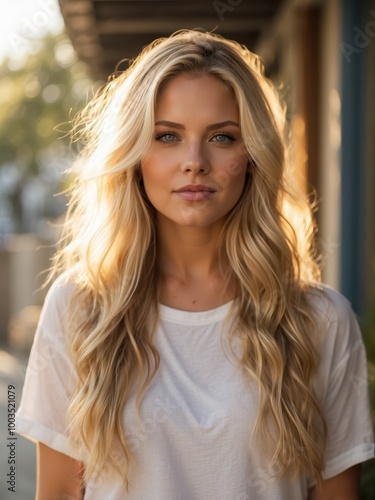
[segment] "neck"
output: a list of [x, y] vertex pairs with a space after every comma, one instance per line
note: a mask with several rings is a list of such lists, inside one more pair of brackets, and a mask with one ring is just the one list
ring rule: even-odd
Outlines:
[[163, 276], [172, 276], [187, 281], [203, 281], [214, 275], [221, 274], [227, 270], [228, 266], [227, 260], [222, 257], [221, 261], [222, 269], [220, 269], [220, 253], [218, 247], [218, 243], [222, 225], [213, 225], [205, 227], [194, 227], [178, 226], [167, 219], [160, 217], [158, 223], [158, 253], [159, 267]]

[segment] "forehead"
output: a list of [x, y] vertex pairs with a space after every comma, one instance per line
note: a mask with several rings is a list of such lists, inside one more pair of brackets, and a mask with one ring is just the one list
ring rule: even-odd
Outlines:
[[191, 111], [202, 113], [229, 113], [233, 118], [238, 116], [238, 110], [233, 91], [223, 82], [218, 78], [212, 75], [192, 75], [188, 74], [175, 77], [164, 84], [156, 99], [156, 107], [155, 111], [157, 116], [164, 113], [171, 113], [175, 115], [181, 114], [185, 115]]

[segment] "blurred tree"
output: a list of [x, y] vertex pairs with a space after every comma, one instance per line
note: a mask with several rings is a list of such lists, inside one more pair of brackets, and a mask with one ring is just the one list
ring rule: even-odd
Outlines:
[[[78, 60], [69, 40], [64, 33], [57, 36], [49, 34], [43, 40], [35, 41], [34, 52], [22, 61], [5, 59], [0, 67], [0, 192], [3, 204], [9, 208], [11, 224], [10, 231], [22, 232], [34, 229], [38, 217], [58, 215], [64, 208], [52, 195], [57, 190], [63, 178], [62, 173], [71, 165], [74, 154], [67, 133], [70, 127], [68, 123], [74, 115], [89, 100], [93, 84], [87, 74], [85, 64]], [[6, 232], [3, 226], [0, 232]]]

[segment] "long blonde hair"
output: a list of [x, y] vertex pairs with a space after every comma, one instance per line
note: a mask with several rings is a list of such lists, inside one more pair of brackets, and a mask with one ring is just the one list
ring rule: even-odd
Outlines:
[[[232, 89], [239, 109], [241, 131], [251, 166], [241, 197], [228, 215], [220, 239], [220, 246], [226, 254], [240, 293], [234, 303], [237, 308], [236, 326], [231, 333], [242, 340], [243, 354], [238, 364], [248, 383], [256, 382], [259, 389], [259, 413], [254, 434], [272, 450], [269, 463], [277, 465], [277, 476], [306, 474], [321, 479], [323, 445], [325, 437], [325, 423], [313, 390], [314, 379], [319, 362], [314, 312], [308, 298], [309, 282], [321, 279], [313, 247], [314, 231], [311, 209], [305, 196], [297, 193], [290, 179], [288, 152], [285, 134], [285, 111], [273, 86], [265, 77], [259, 58], [240, 45], [214, 34], [184, 30], [151, 43], [131, 64], [128, 69], [107, 83], [77, 118], [72, 135], [86, 143], [75, 166], [76, 179], [73, 185], [64, 234], [54, 261], [54, 273], [67, 272], [76, 285], [70, 305], [68, 335], [71, 354], [77, 373], [77, 385], [69, 410], [70, 435], [73, 442], [88, 449], [91, 454], [85, 468], [85, 482], [108, 464], [120, 473], [127, 487], [129, 483], [129, 467], [134, 459], [123, 428], [123, 412], [132, 390], [137, 389], [136, 407], [138, 418], [140, 401], [158, 368], [160, 360], [152, 341], [158, 318], [157, 297], [158, 269], [155, 212], [139, 182], [140, 165], [153, 137], [155, 102], [162, 85], [179, 74], [214, 75]], [[125, 467], [112, 447], [114, 439], [121, 446]]]

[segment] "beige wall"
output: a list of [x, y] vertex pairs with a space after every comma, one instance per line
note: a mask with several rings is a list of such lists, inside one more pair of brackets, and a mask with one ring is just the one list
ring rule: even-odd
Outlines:
[[324, 255], [323, 281], [337, 289], [339, 288], [340, 255], [340, 233], [341, 175], [340, 171], [341, 141], [341, 106], [340, 93], [341, 55], [340, 50], [341, 0], [330, 0], [323, 4], [322, 12], [321, 43], [320, 49], [321, 57], [320, 108], [321, 123], [320, 130], [320, 182], [318, 188], [321, 200], [320, 204], [319, 231], [321, 244]]
[[44, 277], [39, 274], [50, 265], [49, 259], [52, 253], [51, 243], [47, 243], [39, 240], [35, 235], [13, 235], [9, 239], [5, 247], [0, 248], [0, 291], [1, 295], [0, 306], [0, 340], [5, 341], [7, 337], [7, 329], [9, 320], [13, 314], [20, 313], [23, 308], [33, 305], [42, 305], [46, 291], [37, 289], [41, 286]]
[[[296, 139], [296, 176], [305, 176], [307, 182], [312, 182], [318, 193], [319, 208], [317, 218], [319, 225], [319, 241], [323, 258], [323, 281], [335, 288], [339, 289], [340, 251], [340, 194], [341, 190], [340, 163], [341, 146], [340, 141], [341, 132], [340, 127], [341, 120], [340, 109], [340, 63], [341, 57], [340, 48], [341, 0], [316, 1], [312, 0], [286, 0], [269, 30], [260, 41], [256, 50], [263, 59], [266, 65], [270, 65], [275, 57], [279, 57], [280, 77], [285, 79], [290, 89], [289, 101], [293, 127]], [[312, 96], [306, 95], [310, 78], [316, 78], [315, 70], [318, 76], [314, 94], [317, 101], [318, 111], [314, 117], [306, 115], [306, 103]], [[300, 47], [308, 42], [304, 31], [307, 27], [317, 30], [314, 34], [319, 40], [318, 46]], [[310, 154], [315, 158], [308, 158], [306, 130], [307, 126], [313, 134], [314, 144]], [[309, 51], [313, 51], [315, 68], [308, 65], [309, 61], [304, 60], [309, 56]], [[313, 18], [316, 12], [318, 8], [319, 16]], [[305, 121], [314, 118], [312, 124]], [[319, 23], [313, 27], [314, 20]], [[309, 16], [311, 11], [311, 26]]]

